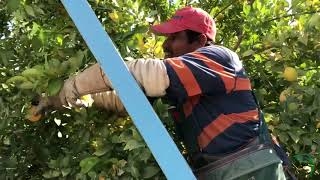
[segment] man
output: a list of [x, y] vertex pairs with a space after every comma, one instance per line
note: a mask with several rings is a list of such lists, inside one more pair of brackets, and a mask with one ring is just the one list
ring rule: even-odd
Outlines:
[[[284, 179], [282, 168], [279, 158], [272, 156], [274, 161], [271, 162], [269, 158], [255, 162], [254, 156], [246, 155], [261, 153], [263, 148], [257, 146], [266, 142], [260, 142], [261, 130], [261, 120], [259, 110], [253, 95], [250, 82], [236, 53], [222, 46], [213, 45], [216, 33], [215, 21], [205, 12], [197, 8], [187, 7], [177, 11], [169, 21], [152, 27], [153, 31], [157, 34], [168, 36], [163, 45], [166, 60], [142, 59], [126, 62], [130, 71], [147, 96], [152, 97], [162, 97], [175, 107], [172, 111], [179, 134], [187, 149], [190, 159], [190, 164], [199, 178], [204, 179], [228, 179], [232, 178], [245, 179], [260, 179], [266, 176], [266, 179]], [[46, 106], [59, 106], [64, 105], [79, 106], [83, 105], [78, 97], [89, 94], [93, 97], [95, 104], [119, 113], [124, 113], [125, 109], [113, 89], [112, 85], [99, 66], [95, 64], [76, 76], [68, 79], [59, 94], [59, 99], [55, 101], [42, 101], [38, 107], [39, 112]], [[240, 170], [235, 167], [231, 167], [230, 162], [242, 166], [243, 162], [252, 162], [251, 166]], [[217, 165], [211, 163], [222, 162], [222, 166], [226, 169], [219, 169]], [[275, 165], [270, 168], [270, 164]]]

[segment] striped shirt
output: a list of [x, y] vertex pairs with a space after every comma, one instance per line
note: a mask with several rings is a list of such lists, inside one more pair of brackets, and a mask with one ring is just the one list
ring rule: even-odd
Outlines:
[[259, 122], [257, 106], [251, 92], [251, 84], [236, 53], [224, 47], [213, 45], [200, 48], [194, 52], [189, 53], [175, 58], [169, 58], [164, 61], [170, 81], [170, 84], [166, 91], [166, 98], [175, 105], [178, 110], [174, 112], [175, 122], [185, 144], [190, 153], [197, 151], [212, 155], [220, 155], [233, 152], [259, 135]]

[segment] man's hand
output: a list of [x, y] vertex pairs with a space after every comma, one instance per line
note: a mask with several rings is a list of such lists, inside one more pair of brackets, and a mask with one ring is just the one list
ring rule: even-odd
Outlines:
[[52, 96], [48, 97], [39, 97], [35, 100], [32, 103], [32, 115], [36, 116], [46, 114], [44, 113], [50, 109], [62, 109], [63, 107], [63, 105], [60, 100], [60, 97], [56, 96]]
[[36, 100], [37, 101], [36, 103], [32, 103], [32, 109], [33, 107], [32, 114], [32, 115], [36, 116], [44, 114], [48, 109], [49, 107], [48, 98], [41, 97]]

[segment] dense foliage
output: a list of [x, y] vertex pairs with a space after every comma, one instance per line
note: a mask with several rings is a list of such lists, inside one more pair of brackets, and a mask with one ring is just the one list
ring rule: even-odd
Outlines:
[[[59, 0], [5, 0], [0, 2], [0, 158], [0, 180], [10, 176], [16, 179], [39, 179], [48, 178], [73, 179], [77, 178], [100, 179], [165, 179], [162, 173], [129, 117], [121, 118], [114, 114], [93, 107], [79, 110], [69, 109], [49, 113], [38, 122], [31, 122], [27, 120], [32, 98], [37, 94], [48, 95], [55, 95], [61, 87], [64, 79], [91, 64], [96, 62]], [[204, 8], [215, 18], [218, 28], [217, 43], [235, 50], [240, 56], [252, 81], [270, 129], [284, 146], [294, 164], [294, 172], [301, 178], [319, 178], [320, 110], [320, 2], [316, 0], [294, 0], [290, 3], [284, 0], [250, 0], [246, 1], [230, 0], [221, 1], [217, 0], [180, 1], [154, 0], [88, 0], [93, 9], [118, 48], [123, 57], [137, 58], [142, 57], [163, 57], [161, 46], [164, 37], [157, 37], [148, 31], [149, 25], [166, 19], [178, 8], [188, 5]], [[154, 107], [169, 129], [173, 129], [165, 105], [156, 100]]]

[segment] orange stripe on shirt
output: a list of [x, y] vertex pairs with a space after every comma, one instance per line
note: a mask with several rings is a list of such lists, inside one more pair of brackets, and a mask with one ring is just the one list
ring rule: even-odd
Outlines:
[[186, 119], [192, 112], [194, 107], [198, 104], [200, 97], [200, 95], [192, 97], [191, 97], [186, 101], [187, 102], [183, 104], [183, 109], [185, 117]]
[[226, 115], [224, 114], [219, 115], [219, 116], [203, 129], [201, 133], [198, 137], [198, 143], [201, 149], [205, 148], [215, 137], [222, 133], [228, 128], [232, 126], [233, 124], [238, 123], [244, 123], [248, 121], [255, 121], [259, 120], [259, 117], [258, 110], [251, 110], [251, 111], [240, 113], [234, 113]]
[[249, 79], [247, 78], [237, 78], [235, 86], [234, 91], [249, 90], [253, 89], [251, 87], [251, 83]]
[[191, 55], [198, 59], [202, 61], [212, 70], [219, 75], [224, 83], [225, 87], [227, 93], [229, 93], [234, 89], [235, 83], [235, 79], [234, 74], [225, 71], [223, 66], [220, 64], [208, 58], [202, 54], [198, 53], [192, 53]]
[[202, 91], [201, 91], [200, 87], [193, 74], [191, 70], [178, 58], [173, 58], [171, 59], [167, 59], [166, 62], [168, 62], [177, 74], [181, 82], [186, 90], [189, 97], [201, 94]]

